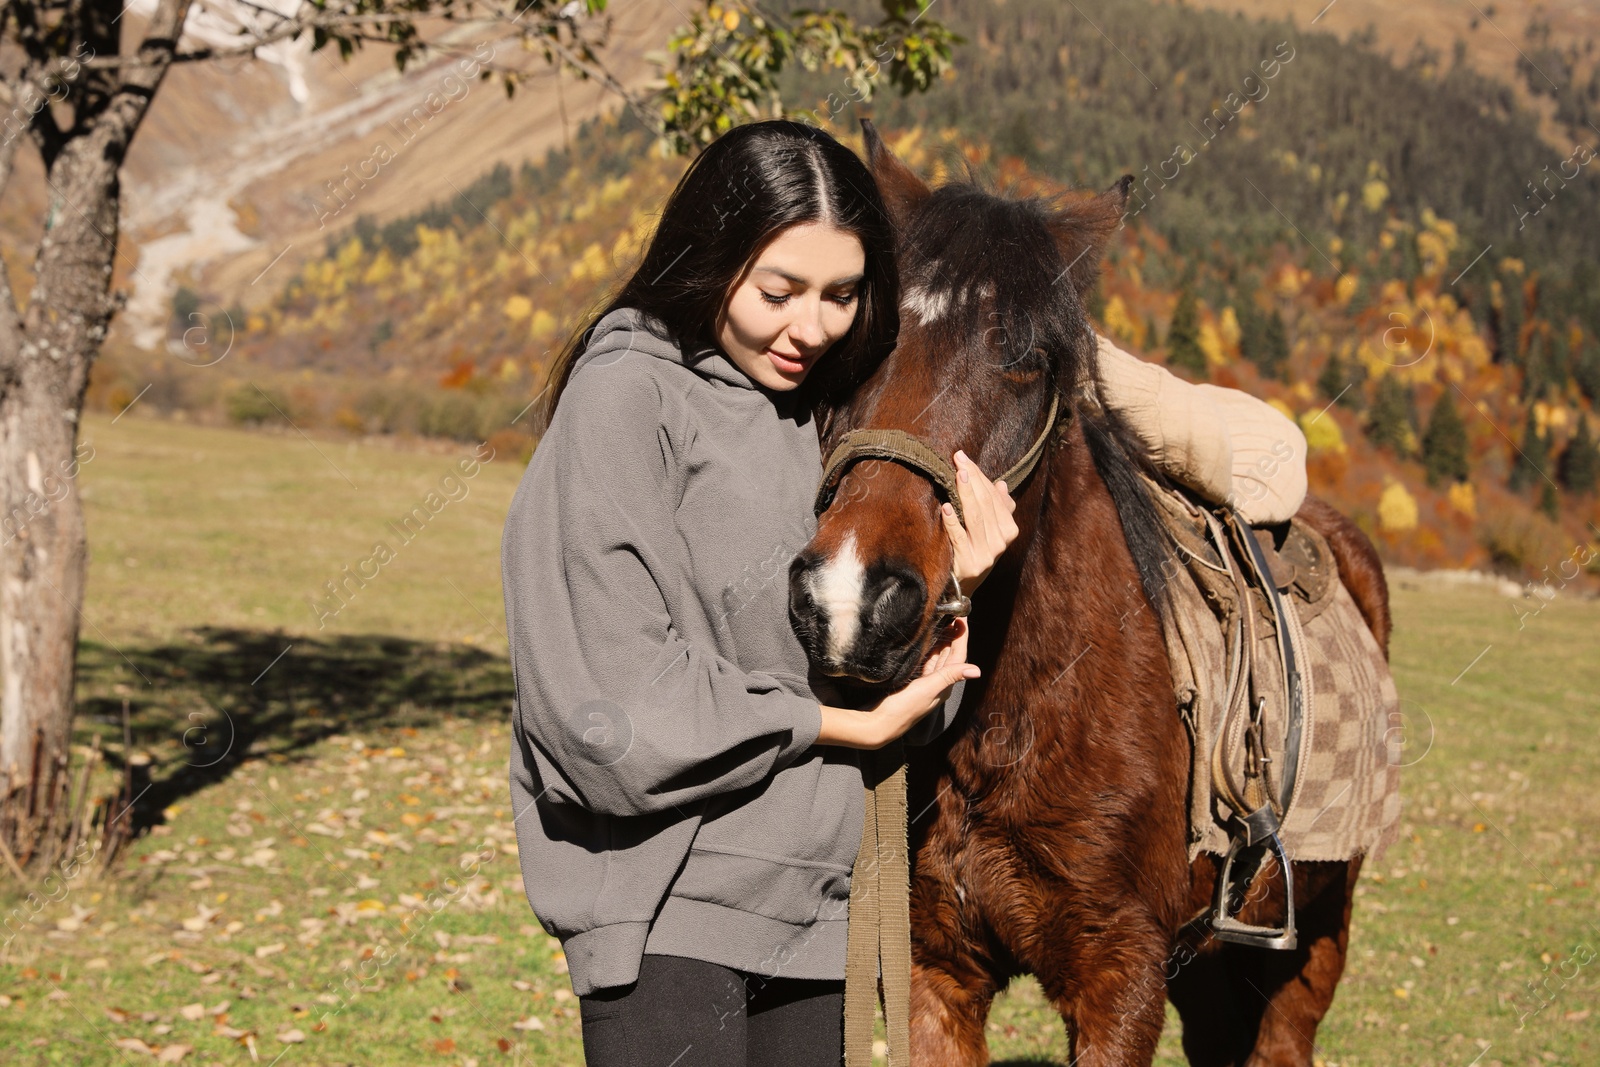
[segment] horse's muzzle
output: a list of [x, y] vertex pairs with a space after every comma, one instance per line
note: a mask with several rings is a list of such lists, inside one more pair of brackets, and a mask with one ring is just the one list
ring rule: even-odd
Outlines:
[[915, 657], [923, 642], [929, 594], [926, 584], [915, 569], [903, 563], [875, 561], [871, 566], [861, 566], [849, 552], [831, 558], [803, 552], [791, 563], [789, 613], [795, 630], [812, 661], [824, 675], [855, 678], [870, 683], [904, 683], [921, 663]]

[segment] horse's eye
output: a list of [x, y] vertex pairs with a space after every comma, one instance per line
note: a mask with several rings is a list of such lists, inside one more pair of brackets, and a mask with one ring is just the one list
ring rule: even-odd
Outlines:
[[1048, 368], [1048, 355], [1042, 348], [1034, 347], [1018, 358], [1001, 365], [1002, 376], [1010, 383], [1018, 385], [1028, 385], [1038, 380]]

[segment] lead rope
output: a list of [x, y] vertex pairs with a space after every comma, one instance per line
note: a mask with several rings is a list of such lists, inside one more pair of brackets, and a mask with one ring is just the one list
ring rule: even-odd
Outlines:
[[875, 770], [891, 765], [895, 769], [865, 789], [865, 814], [862, 837], [851, 886], [847, 943], [844, 1042], [844, 1067], [871, 1067], [874, 1025], [881, 976], [889, 1065], [899, 1067], [909, 1064], [910, 967], [911, 963], [907, 821], [906, 767], [902, 742], [898, 740], [869, 756]]

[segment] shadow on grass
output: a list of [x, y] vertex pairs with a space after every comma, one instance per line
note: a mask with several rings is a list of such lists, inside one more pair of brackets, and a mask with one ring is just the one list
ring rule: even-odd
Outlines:
[[137, 834], [164, 820], [163, 810], [178, 800], [227, 777], [248, 760], [295, 761], [306, 748], [332, 735], [381, 728], [387, 731], [434, 726], [448, 720], [508, 719], [514, 690], [507, 657], [468, 646], [377, 635], [342, 636], [325, 639], [246, 629], [200, 627], [187, 631], [178, 643], [115, 648], [87, 641], [80, 644], [75, 741], [85, 743], [98, 733], [110, 767], [123, 773], [122, 702], [128, 700], [133, 752], [149, 754], [148, 788], [141, 782], [132, 815]]

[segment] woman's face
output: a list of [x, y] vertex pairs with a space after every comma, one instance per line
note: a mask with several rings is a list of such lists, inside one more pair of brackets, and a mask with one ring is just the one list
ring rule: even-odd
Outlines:
[[848, 331], [856, 316], [865, 259], [862, 243], [855, 235], [822, 223], [805, 223], [786, 228], [759, 253], [750, 269], [734, 286], [718, 323], [718, 341], [729, 358], [756, 382], [775, 390], [790, 390], [799, 386], [820, 357]]

